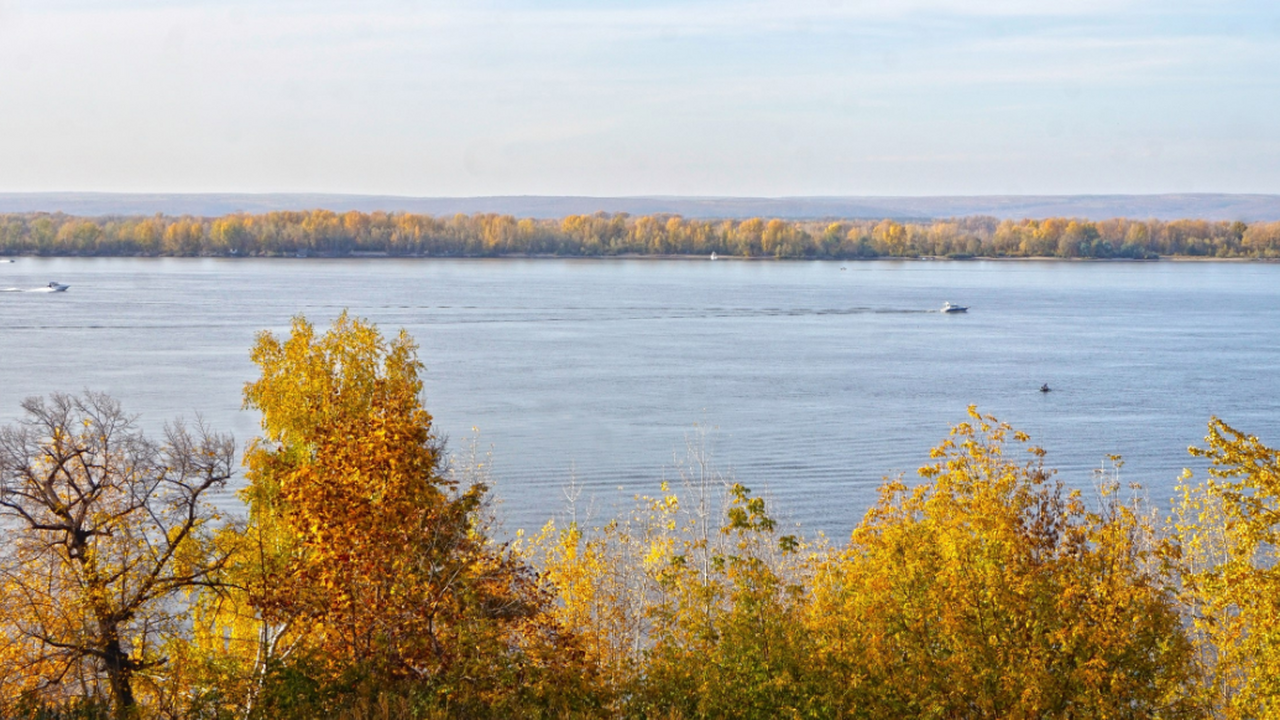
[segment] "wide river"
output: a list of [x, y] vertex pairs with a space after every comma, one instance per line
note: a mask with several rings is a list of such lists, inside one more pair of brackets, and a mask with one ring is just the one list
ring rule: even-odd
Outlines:
[[[842, 537], [867, 510], [884, 475], [913, 474], [971, 403], [1031, 434], [1069, 485], [1088, 489], [1107, 454], [1124, 455], [1123, 480], [1142, 482], [1162, 508], [1212, 414], [1275, 445], [1280, 433], [1280, 264], [1023, 262], [762, 262], [687, 260], [393, 260], [23, 259], [0, 265], [0, 288], [32, 289], [54, 280], [71, 285], [69, 292], [0, 292], [0, 423], [18, 420], [22, 398], [59, 391], [103, 390], [117, 397], [151, 431], [175, 416], [200, 417], [244, 442], [257, 432], [257, 416], [240, 409], [242, 386], [256, 374], [247, 354], [259, 330], [284, 331], [297, 313], [323, 326], [345, 307], [392, 333], [403, 326], [418, 340], [427, 369], [425, 402], [455, 454], [470, 444], [474, 427], [490, 462], [506, 530], [535, 527], [566, 509], [565, 491], [573, 481], [579, 489], [578, 511], [602, 522], [636, 494], [654, 494], [663, 478], [677, 481], [690, 442], [710, 454], [719, 471], [772, 498], [780, 517]], [[968, 314], [948, 315], [936, 311], [947, 300], [970, 306]]]

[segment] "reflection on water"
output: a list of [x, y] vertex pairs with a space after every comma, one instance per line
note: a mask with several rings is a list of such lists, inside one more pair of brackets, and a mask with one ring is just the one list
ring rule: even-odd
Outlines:
[[[1123, 453], [1127, 479], [1141, 481], [1165, 498], [1211, 413], [1272, 443], [1280, 443], [1280, 265], [1212, 263], [873, 262], [809, 263], [624, 260], [348, 260], [30, 259], [0, 266], [0, 287], [40, 287], [52, 276], [72, 286], [66, 293], [9, 293], [0, 298], [0, 420], [15, 420], [23, 396], [88, 388], [111, 392], [153, 429], [175, 415], [196, 415], [245, 441], [256, 432], [256, 418], [240, 409], [240, 390], [254, 371], [247, 354], [258, 330], [284, 331], [297, 312], [322, 325], [345, 307], [391, 330], [406, 327], [422, 345], [428, 407], [457, 450], [478, 426], [481, 447], [491, 447], [508, 528], [538, 526], [563, 506], [562, 488], [573, 475], [601, 516], [618, 500], [653, 491], [664, 476], [672, 478], [695, 426], [710, 428], [706, 440], [720, 467], [748, 486], [773, 495], [787, 515], [808, 527], [843, 536], [867, 508], [883, 475], [914, 471], [971, 403], [1030, 432], [1068, 483], [1085, 488], [1106, 454]], [[959, 316], [937, 312], [944, 299], [971, 308]]]

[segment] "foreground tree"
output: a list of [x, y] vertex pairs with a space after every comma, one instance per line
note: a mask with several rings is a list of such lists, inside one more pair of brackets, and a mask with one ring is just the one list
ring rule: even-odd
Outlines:
[[[1179, 717], [1195, 713], [1190, 649], [1173, 596], [1173, 584], [1163, 571], [1150, 517], [1137, 502], [1121, 501], [1115, 480], [1106, 481], [1092, 511], [1077, 493], [1067, 493], [1041, 465], [1042, 450], [1025, 446], [1027, 437], [971, 409], [972, 421], [955, 427], [951, 438], [932, 452], [938, 462], [920, 469], [925, 482], [913, 488], [898, 480], [882, 486], [880, 499], [854, 531], [849, 546], [816, 564], [808, 623], [820, 648], [814, 660], [830, 674], [830, 706], [838, 712], [875, 717], [1045, 718], [1050, 717]], [[1021, 445], [1027, 452], [1025, 462], [1006, 454]]]
[[807, 683], [810, 645], [800, 620], [804, 594], [803, 546], [795, 536], [783, 535], [765, 510], [765, 501], [715, 472], [703, 445], [691, 444], [688, 464], [680, 469], [684, 487], [675, 491], [665, 482], [658, 497], [638, 497], [633, 512], [599, 527], [582, 527], [575, 521], [561, 528], [550, 522], [528, 547], [540, 563], [543, 579], [556, 591], [556, 615], [579, 635], [588, 661], [600, 669], [601, 694], [611, 701], [610, 717], [793, 717], [821, 715], [809, 701], [818, 696]]
[[441, 444], [432, 431], [431, 417], [422, 406], [417, 348], [405, 332], [388, 342], [373, 325], [343, 315], [322, 335], [302, 318], [295, 319], [288, 339], [262, 333], [251, 355], [262, 376], [245, 387], [246, 405], [261, 412], [263, 433], [246, 451], [250, 527], [222, 542], [238, 550], [221, 592], [202, 601], [206, 654], [218, 655], [226, 638], [235, 640], [239, 676], [249, 694], [240, 707], [261, 706], [264, 714], [273, 701], [268, 674], [287, 668], [317, 686], [336, 687], [358, 676], [379, 687], [401, 684], [467, 712], [492, 711], [514, 698], [561, 690], [556, 683], [542, 686], [542, 679], [573, 656], [545, 609], [547, 602], [532, 572], [486, 535], [482, 513], [487, 489], [482, 483], [461, 487], [445, 472]]
[[134, 717], [139, 703], [139, 680], [167, 663], [161, 652], [165, 642], [183, 632], [183, 592], [206, 583], [225, 561], [225, 556], [211, 552], [207, 542], [214, 514], [204, 503], [231, 476], [234, 450], [231, 438], [199, 430], [193, 434], [179, 424], [167, 426], [163, 444], [148, 440], [113, 399], [88, 392], [81, 396], [54, 395], [49, 401], [34, 398], [22, 403], [27, 417], [21, 424], [0, 429], [0, 525], [6, 536], [0, 558], [0, 711], [10, 713], [16, 704], [110, 703], [116, 718]]
[[1208, 681], [1203, 690], [1221, 718], [1273, 718], [1280, 714], [1280, 551], [1280, 452], [1214, 418], [1209, 424], [1205, 448], [1191, 448], [1192, 454], [1209, 460], [1208, 479], [1193, 485], [1189, 472], [1180, 488], [1181, 495], [1175, 506], [1174, 527], [1183, 579], [1182, 596], [1197, 642], [1197, 658]]

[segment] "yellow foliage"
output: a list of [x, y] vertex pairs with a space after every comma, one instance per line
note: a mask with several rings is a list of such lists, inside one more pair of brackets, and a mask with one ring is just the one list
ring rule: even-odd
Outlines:
[[202, 502], [209, 492], [222, 486], [231, 474], [232, 440], [202, 431], [192, 434], [179, 424], [168, 426], [163, 445], [146, 439], [114, 400], [97, 393], [78, 396], [54, 395], [49, 402], [36, 397], [23, 403], [27, 416], [24, 425], [0, 429], [0, 525], [6, 532], [0, 551], [0, 714], [11, 716], [20, 701], [55, 707], [85, 703], [111, 706], [115, 718], [134, 717], [139, 708], [169, 704], [176, 690], [164, 646], [182, 636], [182, 593], [212, 581], [227, 558], [209, 543], [208, 526], [217, 516]]
[[1026, 445], [1026, 437], [971, 409], [971, 422], [960, 424], [932, 456], [938, 461], [919, 470], [925, 481], [912, 489], [899, 479], [884, 484], [878, 501], [852, 535], [848, 548], [817, 560], [806, 624], [818, 640], [818, 659], [842, 681], [833, 704], [851, 714], [858, 708], [876, 708], [869, 715], [959, 717], [1178, 716], [1192, 711], [1185, 699], [1188, 649], [1170, 593], [1155, 561], [1149, 517], [1135, 504], [1118, 502], [1113, 483], [1104, 487], [1098, 512], [1088, 511], [1078, 494], [1067, 494], [1041, 465], [1042, 450], [1024, 446], [1026, 462], [1006, 457], [1008, 449]]
[[[245, 388], [246, 405], [262, 412], [263, 433], [246, 452], [248, 519], [220, 527], [198, 499], [230, 474], [230, 440], [172, 428], [164, 445], [148, 443], [100, 396], [27, 402], [28, 426], [0, 430], [0, 515], [8, 541], [0, 549], [0, 715], [35, 710], [86, 714], [111, 705], [117, 717], [477, 716], [987, 718], [1280, 718], [1280, 453], [1214, 419], [1200, 456], [1210, 463], [1207, 480], [1183, 479], [1171, 524], [1160, 528], [1136, 486], [1121, 485], [1119, 457], [1098, 475], [1094, 497], [1064, 488], [1026, 435], [974, 410], [931, 454], [916, 483], [890, 478], [843, 547], [784, 533], [762, 497], [716, 473], [696, 442], [681, 478], [602, 526], [549, 522], [533, 537], [502, 546], [488, 535], [484, 463], [474, 459], [462, 476], [442, 471], [442, 450], [420, 398], [418, 350], [405, 333], [388, 341], [373, 326], [344, 314], [323, 334], [299, 317], [285, 340], [263, 333], [251, 355], [263, 374]], [[781, 226], [754, 221], [736, 228], [747, 241], [785, 242]], [[1034, 229], [1041, 238], [1085, 232], [1080, 225], [1047, 222]], [[316, 228], [359, 226], [360, 216], [316, 216]], [[493, 218], [493, 243], [508, 242], [509, 223]], [[599, 225], [605, 217], [566, 219], [566, 227]], [[903, 227], [886, 222], [879, 227], [887, 241]]]
[[618, 703], [615, 712], [679, 716], [769, 716], [803, 704], [797, 697], [798, 683], [763, 681], [767, 675], [790, 676], [799, 674], [787, 668], [801, 664], [798, 610], [803, 570], [795, 537], [778, 538], [775, 522], [764, 513], [764, 502], [739, 485], [723, 484], [699, 455], [693, 464], [701, 470], [685, 483], [686, 503], [664, 482], [660, 497], [639, 497], [631, 516], [585, 531], [575, 523], [562, 530], [549, 523], [530, 545], [557, 600], [555, 612], [562, 625], [577, 630], [588, 661], [601, 669], [602, 679]]
[[1207, 681], [1205, 691], [1219, 716], [1227, 718], [1280, 718], [1280, 570], [1277, 543], [1280, 539], [1280, 453], [1214, 417], [1210, 423], [1205, 448], [1191, 448], [1192, 454], [1209, 460], [1208, 480], [1193, 485], [1189, 471], [1179, 489], [1173, 521], [1183, 585], [1181, 596], [1198, 645], [1197, 657]]
[[387, 342], [373, 325], [342, 314], [322, 336], [300, 317], [286, 340], [262, 333], [251, 355], [263, 375], [245, 388], [246, 405], [261, 411], [263, 433], [246, 451], [248, 527], [221, 537], [233, 558], [222, 587], [200, 598], [193, 665], [211, 669], [208, 679], [242, 708], [268, 702], [263, 690], [273, 666], [292, 666], [326, 684], [355, 672], [386, 681], [413, 679], [455, 704], [494, 708], [516, 696], [545, 698], [570, 689], [562, 672], [574, 661], [573, 639], [550, 619], [533, 575], [514, 554], [487, 540], [481, 512], [487, 487], [480, 483], [462, 487], [440, 472], [441, 448], [432, 433], [430, 415], [420, 406], [417, 349], [405, 333]]

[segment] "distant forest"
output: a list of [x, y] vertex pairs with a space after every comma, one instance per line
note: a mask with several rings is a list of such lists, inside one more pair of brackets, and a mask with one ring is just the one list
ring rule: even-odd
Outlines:
[[864, 259], [887, 257], [1028, 257], [1153, 259], [1160, 256], [1236, 258], [1280, 258], [1280, 222], [1252, 223], [1188, 219], [1170, 221], [1117, 219], [1094, 221], [1065, 218], [1002, 220], [984, 216], [922, 221], [868, 220], [791, 221], [778, 219], [699, 220], [670, 215], [591, 214], [567, 216], [556, 221], [491, 214], [442, 216], [402, 213], [312, 210], [228, 215], [216, 218], [162, 216], [89, 218], [60, 214], [34, 213], [0, 215], [0, 255], [103, 256], [310, 256], [485, 257], [511, 255], [586, 256], [647, 255], [717, 255], [745, 257]]

